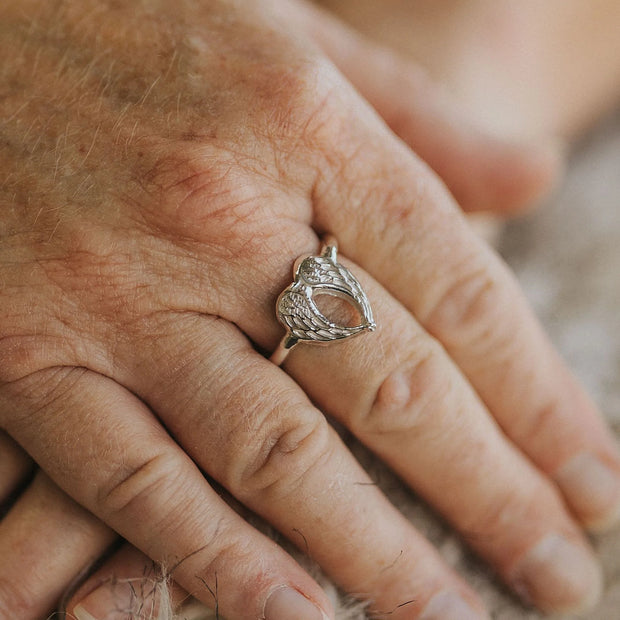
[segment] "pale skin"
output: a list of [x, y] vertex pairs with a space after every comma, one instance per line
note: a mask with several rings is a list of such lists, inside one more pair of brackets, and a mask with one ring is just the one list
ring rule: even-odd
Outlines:
[[[101, 570], [139, 576], [147, 558], [177, 566], [175, 580], [208, 605], [217, 574], [219, 612], [228, 618], [333, 618], [333, 610], [321, 589], [288, 554], [248, 524], [210, 485], [203, 473], [304, 548], [343, 589], [367, 600], [377, 615], [394, 610], [391, 618], [438, 618], [438, 604], [484, 619], [482, 602], [381, 494], [324, 418], [326, 412], [350, 429], [445, 517], [516, 592], [545, 610], [576, 609], [592, 603], [601, 580], [583, 528], [608, 526], [618, 517], [620, 465], [617, 449], [597, 410], [549, 344], [506, 267], [472, 232], [459, 209], [516, 210], [545, 192], [558, 169], [554, 152], [499, 144], [466, 126], [417, 68], [357, 39], [350, 31], [298, 3], [241, 1], [135, 3], [22, 0], [4, 3], [1, 10], [0, 133], [0, 307], [0, 466], [3, 500], [26, 478], [32, 458], [41, 468], [0, 522], [0, 581], [0, 615], [34, 620], [48, 613], [76, 574], [106, 549], [119, 534], [132, 544]], [[325, 230], [339, 238], [342, 260], [364, 285], [379, 327], [376, 332], [325, 348], [297, 347], [279, 369], [265, 358], [283, 335], [274, 313], [276, 295], [288, 284], [296, 257], [316, 251]], [[116, 603], [92, 580], [68, 606], [79, 620], [109, 617]], [[606, 470], [617, 483], [593, 502], [574, 473], [576, 459], [586, 458]]]
[[616, 103], [620, 95], [620, 4], [614, 0], [443, 0], [433, 2], [422, 0], [316, 0], [321, 4], [345, 19], [370, 38], [416, 60], [436, 79], [440, 80], [460, 107], [481, 124], [502, 135], [567, 139], [575, 137]]

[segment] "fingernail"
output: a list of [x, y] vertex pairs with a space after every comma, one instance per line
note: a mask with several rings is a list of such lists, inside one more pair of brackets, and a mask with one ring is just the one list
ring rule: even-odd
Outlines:
[[94, 616], [83, 607], [82, 604], [80, 604], [74, 608], [73, 614], [76, 620], [100, 620]]
[[572, 508], [586, 523], [589, 528], [597, 530], [603, 530], [611, 527], [620, 521], [620, 474], [612, 470], [594, 455], [584, 452], [574, 457], [558, 471], [555, 478], [570, 502]]
[[89, 594], [74, 608], [73, 613], [77, 620], [103, 620], [108, 618], [116, 609], [123, 609], [122, 601], [118, 601], [118, 593], [112, 591], [108, 584], [103, 584]]
[[476, 611], [462, 598], [456, 593], [449, 591], [445, 591], [437, 594], [432, 598], [425, 608], [419, 620], [489, 620], [489, 616], [483, 612]]
[[562, 536], [551, 534], [544, 538], [532, 548], [518, 564], [513, 577], [514, 587], [528, 603], [533, 603], [547, 611], [581, 611], [592, 607], [600, 598], [602, 587], [602, 579], [601, 570], [594, 558], [584, 547], [571, 543]]
[[312, 602], [298, 591], [289, 587], [283, 587], [274, 591], [269, 597], [265, 605], [264, 612], [264, 616], [265, 620], [328, 620], [327, 615]]
[[118, 620], [133, 616], [136, 609], [138, 617], [141, 609], [148, 609], [152, 620], [158, 620], [164, 611], [155, 601], [156, 596], [155, 591], [150, 585], [144, 592], [144, 596], [141, 596], [141, 592], [136, 593], [128, 582], [119, 581], [104, 583], [86, 596], [73, 610], [73, 616], [77, 620]]

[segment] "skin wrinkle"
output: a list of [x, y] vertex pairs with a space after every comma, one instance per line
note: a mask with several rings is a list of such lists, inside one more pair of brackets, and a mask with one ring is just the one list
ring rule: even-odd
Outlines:
[[[210, 540], [211, 551], [224, 573], [223, 605], [250, 617], [263, 609], [253, 554], [272, 570], [264, 586], [295, 579], [293, 585], [320, 597], [319, 588], [282, 553], [220, 505], [198, 467], [254, 500], [251, 507], [289, 534], [294, 526], [306, 535], [315, 556], [351, 590], [373, 580], [377, 557], [385, 566], [406, 546], [400, 565], [402, 581], [387, 578], [373, 592], [386, 610], [423, 580], [420, 557], [448, 584], [460, 583], [374, 487], [354, 485], [364, 474], [319, 413], [303, 399], [316, 377], [300, 350], [287, 369], [298, 383], [258, 355], [251, 345], [267, 348], [282, 332], [274, 317], [273, 300], [291, 278], [291, 262], [304, 250], [316, 252], [317, 235], [308, 225], [317, 210], [338, 212], [348, 225], [336, 232], [364, 261], [368, 242], [354, 231], [362, 218], [368, 231], [377, 214], [390, 209], [384, 241], [404, 240], [403, 227], [435, 202], [453, 205], [438, 182], [426, 179], [430, 172], [404, 150], [391, 145], [392, 135], [327, 62], [317, 60], [313, 51], [288, 38], [259, 2], [215, 2], [207, 9], [192, 1], [141, 3], [103, 2], [101, 14], [92, 14], [95, 0], [61, 1], [41, 14], [39, 30], [56, 10], [57, 26], [46, 35], [44, 55], [32, 39], [24, 48], [24, 65], [14, 71], [29, 103], [11, 121], [5, 132], [16, 145], [35, 115], [43, 119], [28, 131], [25, 148], [0, 145], [0, 156], [17, 175], [9, 183], [24, 196], [11, 218], [18, 220], [22, 208], [31, 230], [21, 238], [32, 255], [24, 266], [2, 267], [10, 277], [33, 285], [31, 295], [15, 295], [13, 317], [0, 319], [0, 347], [5, 336], [18, 339], [22, 350], [7, 360], [15, 378], [47, 366], [83, 366], [80, 383], [46, 407], [38, 403], [30, 427], [19, 429], [19, 440], [77, 498], [156, 559], [204, 544], [203, 520], [222, 513], [232, 525], [224, 541]], [[317, 161], [325, 172], [342, 156], [345, 175], [330, 185], [330, 204], [314, 205], [308, 193], [316, 181]], [[343, 411], [342, 392], [354, 393], [364, 368], [346, 378], [339, 363], [322, 366], [328, 388]], [[384, 304], [386, 324], [408, 312], [374, 283], [375, 297]], [[383, 343], [369, 347], [364, 363], [379, 376], [388, 352]], [[390, 353], [403, 360], [414, 328], [403, 320], [405, 336], [395, 333]], [[409, 212], [393, 189], [384, 189], [402, 172], [399, 186], [421, 203]], [[228, 340], [234, 341], [253, 366], [244, 379]], [[114, 482], [137, 474], [108, 506], [103, 498]], [[338, 470], [341, 502], [330, 502], [329, 474]], [[209, 47], [201, 53], [186, 42], [200, 29]], [[19, 110], [21, 98], [0, 101], [0, 112]], [[429, 476], [456, 478], [444, 460], [445, 471], [427, 472]], [[351, 557], [333, 554], [341, 538]], [[218, 393], [222, 360], [228, 386]], [[185, 584], [192, 583], [191, 567], [178, 573]], [[238, 568], [239, 544], [249, 554]], [[464, 490], [459, 496], [462, 510], [470, 505]], [[352, 496], [368, 500], [359, 512]], [[392, 442], [394, 461], [405, 452]], [[76, 450], [75, 428], [85, 437]], [[0, 388], [3, 409], [11, 398]], [[354, 271], [371, 284], [361, 265]], [[37, 80], [25, 79], [35, 65]], [[553, 518], [569, 520], [560, 508]], [[148, 460], [172, 453], [165, 462]], [[472, 444], [463, 432], [463, 450]], [[451, 250], [458, 254], [459, 233]], [[368, 536], [377, 543], [369, 553]]]
[[[288, 412], [274, 409], [271, 403], [285, 400], [283, 394], [279, 393], [273, 388], [266, 387], [261, 394], [261, 399], [258, 403], [251, 395], [253, 382], [251, 374], [247, 369], [250, 367], [251, 359], [247, 352], [235, 347], [236, 358], [239, 363], [232, 366], [229, 361], [225, 360], [214, 370], [217, 380], [217, 384], [199, 386], [205, 393], [212, 392], [216, 394], [215, 400], [208, 409], [201, 413], [201, 417], [205, 416], [209, 423], [209, 434], [230, 445], [231, 439], [244, 433], [255, 435], [263, 426], [267, 425], [267, 431], [275, 416], [279, 418]], [[233, 424], [227, 434], [222, 436], [219, 430], [221, 423], [221, 416], [231, 409], [244, 412], [243, 416], [239, 417], [238, 422]], [[182, 366], [178, 368], [171, 380], [176, 381], [183, 380], [182, 368], [191, 365], [191, 354]], [[241, 449], [244, 443], [237, 441], [233, 443]], [[197, 353], [206, 350], [197, 348]], [[259, 425], [253, 427], [258, 418]], [[180, 404], [180, 410], [187, 408]], [[162, 354], [167, 354], [167, 347]], [[194, 420], [197, 425], [201, 420]], [[243, 368], [247, 371], [239, 373]], [[187, 350], [192, 351], [188, 345]]]
[[[279, 428], [271, 426], [269, 440], [263, 443], [255, 459], [248, 465], [240, 476], [237, 493], [241, 500], [254, 497], [258, 494], [279, 502], [284, 502], [289, 498], [298, 496], [300, 490], [306, 488], [308, 479], [313, 477], [312, 468], [322, 469], [326, 463], [333, 459], [334, 451], [327, 438], [330, 431], [325, 421], [316, 418], [312, 422], [288, 421]], [[306, 495], [307, 503], [315, 503], [317, 498]]]
[[[37, 215], [37, 219], [39, 218], [42, 212], [43, 211], [39, 211]], [[58, 222], [57, 221], [56, 227], [58, 226]]]
[[[118, 130], [123, 118], [129, 109], [129, 104], [127, 104], [118, 117], [112, 131], [113, 132]], [[88, 154], [90, 154], [95, 143], [96, 137], [98, 133], [101, 129], [102, 125], [98, 125], [95, 134], [92, 139], [91, 146], [88, 150]], [[137, 133], [138, 121], [135, 121], [132, 128], [130, 137], [128, 139], [129, 143]], [[51, 236], [53, 236], [55, 230], [58, 226], [60, 222], [56, 221], [52, 228]], [[57, 155], [55, 162], [55, 168], [57, 169], [61, 158]], [[94, 59], [89, 66], [89, 72], [94, 65]], [[85, 80], [88, 76], [87, 72], [81, 80]], [[159, 79], [159, 76], [151, 86], [151, 89]], [[73, 195], [79, 195], [77, 188]], [[66, 92], [66, 89], [58, 89], [62, 92]], [[145, 99], [145, 95], [142, 96], [142, 103]], [[57, 145], [57, 147], [60, 143], [60, 138]], [[170, 68], [169, 66], [167, 70], [169, 72]], [[83, 163], [85, 163], [86, 157]], [[175, 49], [175, 54], [177, 53]]]

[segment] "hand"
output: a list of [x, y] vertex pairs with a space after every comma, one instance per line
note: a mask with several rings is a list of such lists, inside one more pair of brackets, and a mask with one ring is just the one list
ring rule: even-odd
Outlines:
[[[153, 9], [84, 2], [50, 6], [33, 1], [4, 7], [6, 49], [15, 50], [3, 73], [2, 210], [0, 354], [0, 424], [68, 494], [153, 558], [170, 563], [186, 558], [174, 574], [181, 584], [209, 604], [217, 574], [221, 614], [231, 617], [281, 617], [284, 596], [331, 611], [322, 591], [289, 556], [242, 520], [207, 484], [201, 469], [303, 547], [349, 592], [362, 593], [380, 611], [416, 599], [397, 613], [414, 618], [452, 592], [480, 610], [478, 599], [372, 485], [322, 416], [321, 409], [345, 423], [452, 522], [507, 580], [545, 608], [583, 604], [598, 585], [596, 566], [576, 520], [592, 525], [612, 518], [617, 502], [615, 481], [592, 501], [580, 472], [607, 466], [610, 477], [620, 470], [612, 441], [590, 403], [548, 345], [504, 267], [471, 233], [442, 184], [387, 128], [312, 45], [285, 35], [290, 5], [222, 2], [207, 10], [188, 1]], [[254, 350], [272, 351], [282, 334], [272, 307], [298, 255], [318, 250], [317, 231], [331, 230], [369, 295], [380, 327], [375, 334], [322, 349], [299, 347], [288, 359], [285, 374]], [[24, 601], [24, 618], [36, 616], [27, 597], [0, 594], [0, 609], [10, 600]], [[7, 565], [0, 581], [18, 589]]]
[[[116, 538], [115, 534], [89, 513], [68, 497], [40, 470], [32, 477], [32, 462], [6, 435], [0, 433], [0, 479], [3, 483], [0, 492], [0, 506], [4, 510], [0, 514], [0, 557], [6, 559], [0, 571], [0, 618], [36, 619], [44, 617], [55, 607], [66, 588], [80, 572], [90, 566]], [[19, 487], [11, 493], [8, 486]]]

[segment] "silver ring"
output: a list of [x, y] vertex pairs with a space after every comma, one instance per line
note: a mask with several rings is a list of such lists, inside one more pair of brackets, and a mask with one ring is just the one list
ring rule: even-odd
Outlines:
[[[323, 344], [352, 337], [366, 331], [374, 331], [376, 327], [369, 302], [359, 282], [351, 272], [337, 261], [337, 242], [331, 235], [324, 240], [320, 255], [305, 255], [298, 258], [293, 268], [294, 282], [279, 295], [276, 305], [277, 319], [288, 331], [269, 360], [277, 365], [281, 365], [292, 348], [299, 343]], [[348, 326], [338, 325], [324, 316], [315, 303], [313, 296], [317, 291], [321, 294], [336, 296], [349, 302], [358, 310], [361, 320], [360, 325]]]

